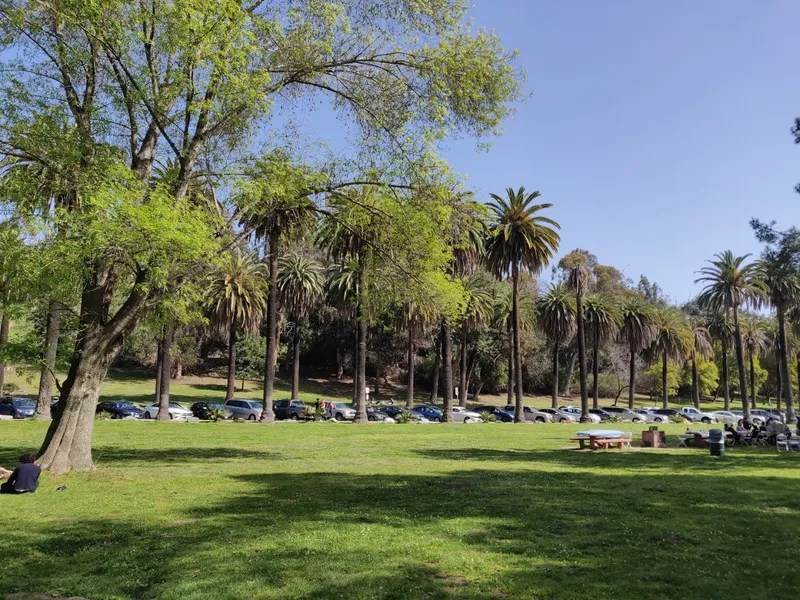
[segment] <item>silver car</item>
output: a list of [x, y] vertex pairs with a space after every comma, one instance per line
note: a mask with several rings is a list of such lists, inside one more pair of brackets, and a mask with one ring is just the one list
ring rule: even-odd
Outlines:
[[564, 411], [560, 409], [545, 408], [540, 409], [540, 411], [551, 416], [551, 421], [555, 422], [564, 423], [574, 423], [578, 420], [571, 414]]
[[252, 400], [240, 400], [232, 399], [225, 402], [225, 408], [231, 412], [234, 418], [240, 418], [252, 421], [259, 420], [263, 411], [263, 403]]
[[609, 406], [607, 407], [602, 407], [602, 409], [611, 415], [622, 419], [622, 421], [627, 421], [635, 423], [647, 422], [647, 417], [644, 415], [625, 407], [613, 406]]
[[[573, 416], [575, 422], [581, 422], [582, 412], [579, 407], [571, 406], [565, 406], [558, 409], [563, 411]], [[594, 423], [600, 423], [601, 419], [599, 415], [587, 413], [587, 422]]]
[[478, 412], [471, 411], [466, 408], [458, 406], [454, 406], [452, 409], [453, 421], [459, 423], [481, 422], [481, 416]]
[[733, 426], [737, 424], [740, 418], [736, 416], [732, 411], [715, 411], [711, 413], [717, 418], [718, 422], [727, 424]]
[[[554, 421], [553, 415], [538, 409], [526, 406], [523, 406], [525, 421], [543, 423], [548, 423]], [[506, 411], [514, 414], [515, 410], [515, 405], [509, 405], [505, 407]]]

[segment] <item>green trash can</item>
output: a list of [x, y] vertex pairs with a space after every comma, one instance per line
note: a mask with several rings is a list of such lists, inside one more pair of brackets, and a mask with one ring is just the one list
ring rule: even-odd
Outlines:
[[725, 456], [725, 445], [722, 431], [718, 429], [709, 429], [709, 445], [710, 455], [715, 456]]

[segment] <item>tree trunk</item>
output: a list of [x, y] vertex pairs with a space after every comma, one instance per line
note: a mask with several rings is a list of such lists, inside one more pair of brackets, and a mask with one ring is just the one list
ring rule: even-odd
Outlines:
[[452, 347], [452, 343], [450, 326], [447, 319], [443, 319], [441, 327], [442, 337], [442, 360], [444, 372], [444, 396], [442, 422], [452, 422], [453, 380]]
[[756, 408], [755, 380], [754, 357], [754, 350], [751, 348], [748, 349], [749, 367], [749, 382], [750, 386], [751, 408]]
[[723, 339], [721, 343], [722, 347], [722, 380], [724, 403], [724, 410], [729, 411], [730, 409], [730, 399], [729, 376], [728, 353], [728, 343], [726, 339]]
[[358, 364], [359, 364], [359, 333], [358, 324], [357, 321], [353, 333], [354, 335], [353, 340], [353, 366], [352, 389], [352, 401], [353, 405], [356, 405], [358, 398], [358, 392], [360, 388]]
[[183, 375], [183, 363], [180, 357], [174, 361], [173, 369], [174, 371], [174, 380], [178, 380], [182, 379]]
[[155, 366], [155, 402], [159, 402], [161, 391], [161, 379], [163, 368], [163, 332], [157, 343], [157, 358]]
[[662, 408], [666, 410], [669, 406], [668, 379], [668, 368], [667, 355], [665, 350], [662, 354]]
[[[782, 377], [780, 365], [780, 358], [776, 356], [778, 368], [776, 370], [776, 376], [777, 398], [777, 409], [780, 410], [781, 408], [781, 398], [783, 394], [782, 387]], [[766, 400], [769, 401], [769, 396]]]
[[467, 349], [468, 343], [468, 328], [466, 322], [462, 326], [461, 330], [460, 367], [459, 398], [459, 406], [466, 407], [467, 403], [468, 387], [468, 353]]
[[577, 332], [578, 350], [579, 378], [581, 398], [581, 409], [582, 411], [581, 422], [589, 422], [589, 416], [586, 365], [583, 302], [583, 298], [581, 294], [576, 294], [576, 310]]
[[408, 330], [407, 353], [407, 383], [406, 406], [409, 409], [413, 407], [414, 397], [414, 377], [415, 361], [414, 338], [413, 326], [409, 323]]
[[300, 367], [301, 335], [301, 330], [299, 320], [296, 316], [295, 319], [292, 346], [292, 386], [291, 399], [299, 399], [300, 391], [299, 392], [300, 382]]
[[382, 375], [382, 358], [381, 353], [379, 347], [375, 352], [375, 381], [373, 393], [371, 395], [373, 401], [377, 401], [380, 397], [380, 383]]
[[523, 393], [522, 370], [520, 338], [519, 297], [519, 272], [517, 263], [512, 263], [512, 324], [514, 348], [515, 413], [515, 422], [520, 423], [525, 423], [525, 418], [523, 404]]
[[556, 339], [554, 343], [553, 354], [553, 365], [552, 384], [551, 407], [555, 409], [558, 405], [559, 368], [559, 343]]
[[235, 392], [236, 360], [237, 325], [234, 321], [229, 324], [228, 362], [227, 377], [226, 401], [234, 398]]
[[743, 419], [749, 421], [750, 417], [750, 410], [747, 391], [747, 385], [745, 372], [744, 355], [741, 330], [739, 321], [738, 306], [732, 306], [734, 322], [735, 346], [739, 385], [743, 411]]
[[629, 380], [628, 408], [632, 410], [634, 408], [636, 373], [636, 353], [631, 346], [630, 351]]
[[277, 282], [281, 232], [277, 228], [269, 233], [268, 242], [269, 286], [267, 300], [267, 346], [265, 356], [265, 372], [262, 401], [263, 407], [260, 422], [265, 423], [273, 423], [275, 419], [273, 408], [273, 396], [278, 345], [278, 295]]
[[700, 408], [699, 383], [698, 377], [697, 364], [697, 360], [696, 349], [692, 349], [691, 355], [692, 367], [692, 398], [694, 407], [698, 409]]
[[359, 264], [357, 273], [358, 281], [357, 314], [358, 344], [358, 365], [357, 372], [358, 384], [355, 422], [362, 423], [367, 422], [368, 418], [366, 410], [366, 363], [367, 341], [367, 320], [366, 316], [363, 312], [363, 294], [365, 289], [364, 276], [364, 268], [362, 264]]
[[54, 301], [49, 304], [43, 359], [40, 374], [37, 408], [37, 418], [41, 420], [49, 420], [51, 416], [51, 406], [55, 367], [60, 331], [61, 312]]
[[512, 326], [512, 320], [509, 318], [506, 325], [507, 329], [508, 343], [508, 353], [507, 364], [508, 368], [507, 389], [507, 406], [512, 406], [514, 403], [514, 352]]
[[434, 364], [432, 375], [432, 384], [431, 393], [429, 401], [432, 405], [435, 403], [438, 397], [438, 393], [441, 364], [441, 350], [442, 346], [441, 339], [441, 332], [436, 336]]
[[3, 396], [3, 387], [5, 383], [5, 376], [6, 364], [3, 358], [8, 343], [10, 324], [9, 317], [4, 313], [0, 318], [0, 396]]
[[592, 368], [593, 373], [592, 396], [593, 409], [599, 408], [599, 389], [598, 385], [599, 363], [599, 341], [597, 333], [596, 331], [593, 341], [593, 355], [592, 359], [593, 363]]
[[475, 388], [474, 399], [475, 403], [480, 401], [480, 394], [485, 383], [483, 380], [479, 380], [481, 381], [478, 381]]
[[162, 363], [161, 382], [159, 401], [159, 408], [157, 416], [157, 420], [169, 420], [169, 415], [168, 411], [169, 403], [172, 361], [171, 354], [171, 348], [173, 343], [174, 333], [172, 326], [167, 326], [164, 331]]
[[[788, 383], [784, 386], [783, 395], [786, 412], [786, 423], [793, 423], [797, 421], [793, 401], [791, 380], [788, 363], [788, 351], [786, 339], [785, 324], [785, 308], [781, 305], [777, 307], [779, 342], [780, 365], [779, 370], [782, 374], [782, 379]], [[800, 371], [797, 376], [800, 377]]]
[[335, 351], [336, 375], [336, 379], [340, 381], [343, 377], [344, 369], [343, 353], [341, 347], [337, 344]]
[[577, 352], [574, 351], [570, 353], [566, 368], [565, 381], [563, 396], [571, 396], [571, 386], [575, 369], [577, 358]]

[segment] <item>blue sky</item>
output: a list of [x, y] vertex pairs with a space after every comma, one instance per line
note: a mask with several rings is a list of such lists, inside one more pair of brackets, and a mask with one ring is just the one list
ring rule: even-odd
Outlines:
[[800, 224], [800, 196], [792, 190], [800, 180], [800, 146], [795, 146], [788, 131], [795, 116], [800, 116], [799, 35], [800, 5], [797, 1], [693, 0], [565, 1], [478, 0], [471, 14], [476, 26], [496, 31], [508, 48], [518, 48], [527, 71], [527, 91], [535, 94], [507, 125], [504, 137], [494, 140], [490, 154], [476, 153], [473, 141], [451, 143], [446, 155], [482, 198], [512, 185], [542, 190], [543, 200], [555, 203], [551, 215], [562, 224], [562, 252], [581, 246], [596, 254], [602, 263], [615, 265], [635, 280], [643, 272], [678, 303], [695, 295], [694, 274], [712, 254], [729, 248], [738, 253], [759, 252], [748, 223], [749, 218], [774, 219], [783, 225]]

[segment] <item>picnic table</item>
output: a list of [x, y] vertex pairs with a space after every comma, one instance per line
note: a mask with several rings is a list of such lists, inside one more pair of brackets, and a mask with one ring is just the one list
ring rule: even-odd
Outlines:
[[570, 438], [571, 441], [578, 441], [580, 449], [585, 449], [588, 442], [588, 448], [592, 450], [605, 449], [609, 449], [613, 447], [622, 448], [629, 446], [632, 437], [632, 433], [615, 430], [589, 430], [576, 432], [576, 437]]

